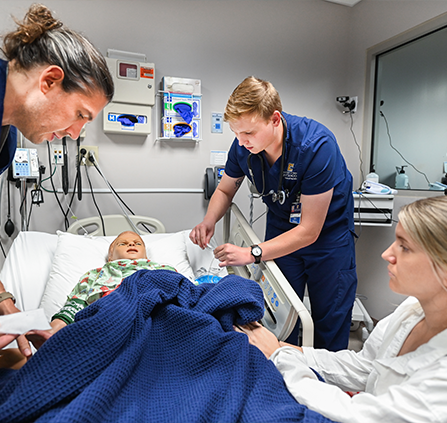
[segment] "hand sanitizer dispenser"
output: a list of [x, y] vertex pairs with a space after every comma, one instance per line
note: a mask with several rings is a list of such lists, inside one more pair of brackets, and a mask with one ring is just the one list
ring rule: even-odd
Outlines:
[[409, 180], [408, 176], [405, 172], [404, 168], [408, 166], [402, 165], [404, 166], [396, 166], [395, 189], [408, 189], [409, 187]]

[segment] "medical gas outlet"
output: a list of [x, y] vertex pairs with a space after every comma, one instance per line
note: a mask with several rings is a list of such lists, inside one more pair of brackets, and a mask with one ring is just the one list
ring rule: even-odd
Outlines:
[[91, 152], [92, 152], [96, 161], [98, 161], [98, 157], [99, 155], [98, 150], [98, 146], [87, 146], [81, 145], [79, 148], [79, 152], [78, 152], [81, 165], [88, 166], [92, 166], [95, 164], [89, 159], [90, 153]]
[[103, 128], [105, 133], [140, 135], [147, 135], [151, 133], [151, 119], [152, 107], [155, 103], [155, 89], [154, 85], [155, 71], [155, 64], [146, 62], [145, 55], [114, 50], [108, 50], [107, 64], [112, 75], [115, 87], [115, 93], [112, 101], [104, 108], [103, 115]]

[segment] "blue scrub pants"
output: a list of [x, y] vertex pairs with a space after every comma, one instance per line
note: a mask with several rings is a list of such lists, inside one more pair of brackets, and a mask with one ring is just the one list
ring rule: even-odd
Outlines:
[[[311, 307], [311, 312], [314, 325], [314, 347], [335, 351], [346, 349], [348, 345], [352, 316], [352, 310], [355, 298], [357, 282], [355, 259], [355, 246], [353, 238], [350, 234], [346, 245], [325, 249], [308, 249], [300, 250], [287, 256], [275, 259], [277, 264], [299, 297], [303, 299], [306, 284], [308, 290]], [[299, 322], [286, 341], [296, 345], [298, 344]]]

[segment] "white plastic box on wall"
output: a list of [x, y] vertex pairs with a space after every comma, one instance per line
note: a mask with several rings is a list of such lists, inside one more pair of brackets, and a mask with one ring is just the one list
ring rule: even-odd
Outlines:
[[137, 104], [151, 106], [155, 105], [155, 88], [154, 84], [155, 72], [155, 66], [153, 63], [141, 62], [130, 60], [122, 60], [115, 58], [106, 57], [106, 61], [113, 78], [115, 89], [114, 97], [112, 101], [116, 103]]
[[143, 135], [147, 135], [151, 133], [151, 120], [152, 107], [155, 103], [155, 87], [154, 83], [155, 73], [155, 67], [153, 63], [146, 62], [146, 56], [141, 54], [108, 49], [106, 61], [113, 78], [115, 89], [113, 100], [103, 109], [103, 129], [105, 133]]

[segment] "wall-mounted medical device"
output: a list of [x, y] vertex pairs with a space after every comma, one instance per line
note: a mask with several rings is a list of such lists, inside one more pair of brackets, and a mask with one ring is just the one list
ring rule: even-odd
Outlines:
[[147, 63], [145, 54], [126, 52], [109, 49], [107, 53], [106, 61], [113, 78], [115, 89], [115, 93], [112, 102], [105, 107], [103, 113], [104, 118], [103, 125], [104, 132], [109, 133], [122, 134], [147, 135], [151, 133], [151, 119], [152, 107], [155, 103], [155, 88], [154, 84], [155, 76], [155, 67], [153, 63]]
[[221, 180], [225, 170], [225, 168], [221, 166], [216, 166], [213, 168], [207, 168], [206, 167], [204, 192], [204, 196], [206, 200], [210, 200], [210, 199], [217, 187]]
[[17, 148], [15, 154], [12, 164], [12, 176], [16, 179], [37, 179], [39, 176], [39, 169], [37, 149], [31, 148], [32, 149], [24, 148]]

